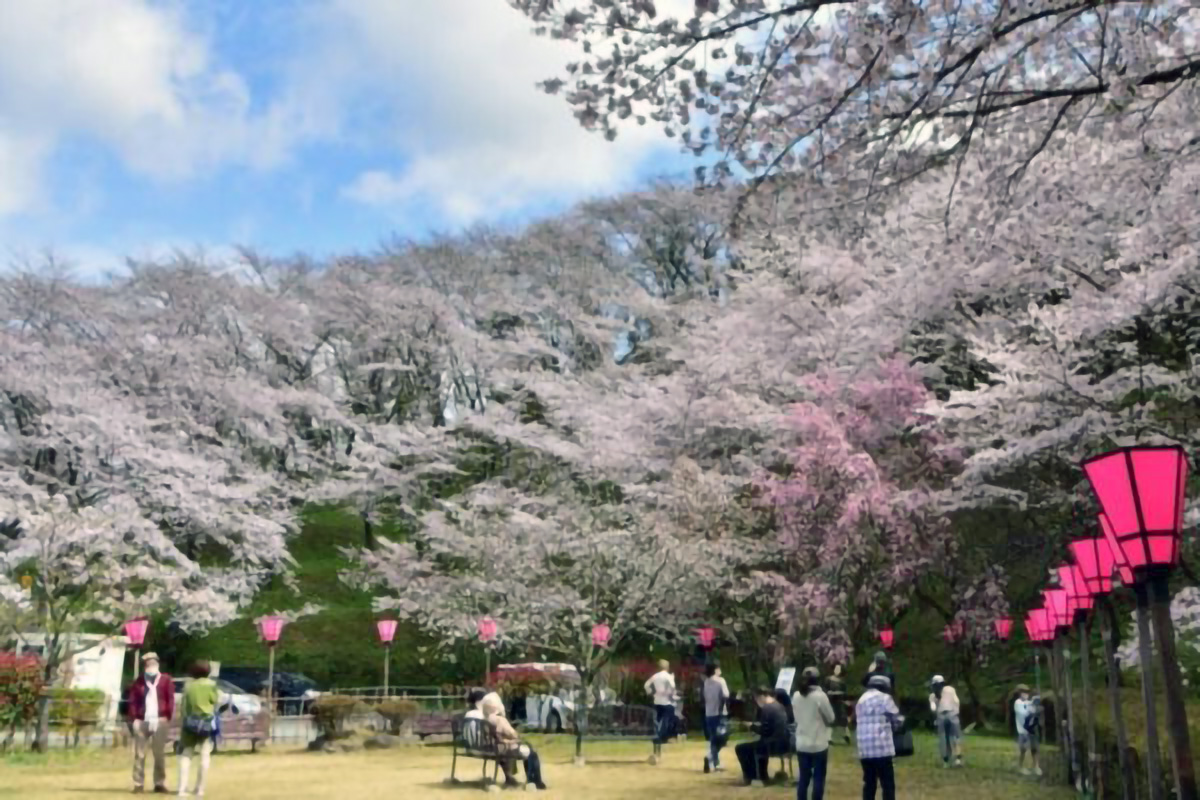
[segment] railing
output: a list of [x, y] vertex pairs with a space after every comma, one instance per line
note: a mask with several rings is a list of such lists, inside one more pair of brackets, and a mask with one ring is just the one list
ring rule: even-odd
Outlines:
[[[389, 687], [387, 693], [383, 693], [382, 687], [353, 687], [332, 689], [322, 694], [356, 698], [366, 706], [364, 710], [351, 716], [346, 722], [347, 728], [368, 728], [382, 731], [388, 728], [387, 720], [369, 707], [386, 700], [405, 699], [415, 702], [425, 711], [457, 710], [463, 706], [463, 695], [457, 692], [446, 692], [437, 687], [421, 686]], [[310, 713], [311, 700], [302, 704], [294, 703], [295, 712], [290, 714], [276, 714], [272, 720], [271, 741], [280, 742], [309, 743], [316, 739], [320, 732]]]

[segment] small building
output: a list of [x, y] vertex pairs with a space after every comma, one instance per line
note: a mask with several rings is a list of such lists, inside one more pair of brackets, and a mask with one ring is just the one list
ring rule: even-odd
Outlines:
[[[102, 731], [110, 730], [118, 720], [118, 708], [122, 695], [122, 682], [126, 652], [129, 642], [126, 636], [97, 634], [71, 634], [72, 649], [83, 648], [68, 660], [60, 669], [55, 681], [56, 686], [73, 689], [99, 689], [105, 693], [106, 702], [97, 727]], [[24, 633], [19, 639], [9, 639], [9, 649], [16, 652], [42, 656], [45, 651], [46, 635], [41, 633]]]

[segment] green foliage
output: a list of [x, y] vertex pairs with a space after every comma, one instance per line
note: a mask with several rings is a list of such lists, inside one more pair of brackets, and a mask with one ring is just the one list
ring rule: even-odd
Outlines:
[[420, 707], [416, 702], [404, 699], [389, 699], [377, 705], [374, 710], [383, 717], [388, 723], [389, 732], [394, 735], [399, 735], [401, 729], [404, 724], [419, 713]]
[[75, 729], [94, 725], [98, 723], [105, 709], [106, 699], [105, 693], [98, 689], [72, 689], [54, 688], [45, 693], [50, 697], [50, 724], [70, 729]]
[[0, 653], [0, 729], [7, 732], [4, 742], [6, 748], [16, 727], [30, 723], [36, 715], [37, 700], [41, 693], [43, 685], [41, 660], [32, 656], [18, 656], [12, 653]]
[[363, 704], [356, 698], [338, 695], [323, 695], [312, 705], [312, 714], [314, 722], [322, 735], [327, 739], [337, 739], [345, 733], [346, 723], [351, 716], [363, 709]]

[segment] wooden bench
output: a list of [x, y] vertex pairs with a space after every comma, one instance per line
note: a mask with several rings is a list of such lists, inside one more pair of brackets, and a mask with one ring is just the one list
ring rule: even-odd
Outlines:
[[459, 783], [456, 774], [457, 761], [459, 757], [482, 760], [482, 782], [488, 786], [487, 766], [490, 761], [493, 765], [492, 785], [496, 783], [502, 762], [509, 763], [505, 774], [512, 774], [515, 762], [521, 759], [519, 754], [510, 750], [501, 752], [492, 727], [484, 719], [467, 719], [462, 716], [455, 716], [451, 721], [453, 744], [452, 769], [448, 783]]
[[[220, 714], [220, 735], [215, 744], [214, 749], [229, 742], [240, 741], [250, 741], [251, 751], [256, 752], [259, 743], [270, 741], [270, 720], [268, 712], [264, 710], [257, 714], [234, 714], [227, 711]], [[170, 724], [168, 740], [174, 742], [174, 749], [178, 755], [182, 746], [181, 742], [182, 722], [181, 715], [177, 713]]]
[[413, 717], [413, 734], [423, 740], [429, 735], [453, 735], [453, 721], [462, 716], [453, 712], [425, 712]]

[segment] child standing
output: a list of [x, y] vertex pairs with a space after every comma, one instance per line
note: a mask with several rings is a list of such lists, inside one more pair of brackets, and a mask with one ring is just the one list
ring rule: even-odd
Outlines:
[[[1038, 763], [1038, 754], [1040, 738], [1040, 698], [1030, 698], [1030, 688], [1026, 685], [1022, 684], [1016, 687], [1017, 697], [1014, 703], [1014, 714], [1016, 725], [1019, 756], [1018, 766], [1022, 775], [1034, 774], [1039, 776], [1043, 774]], [[1025, 767], [1025, 758], [1027, 750], [1030, 754], [1032, 770]]]

